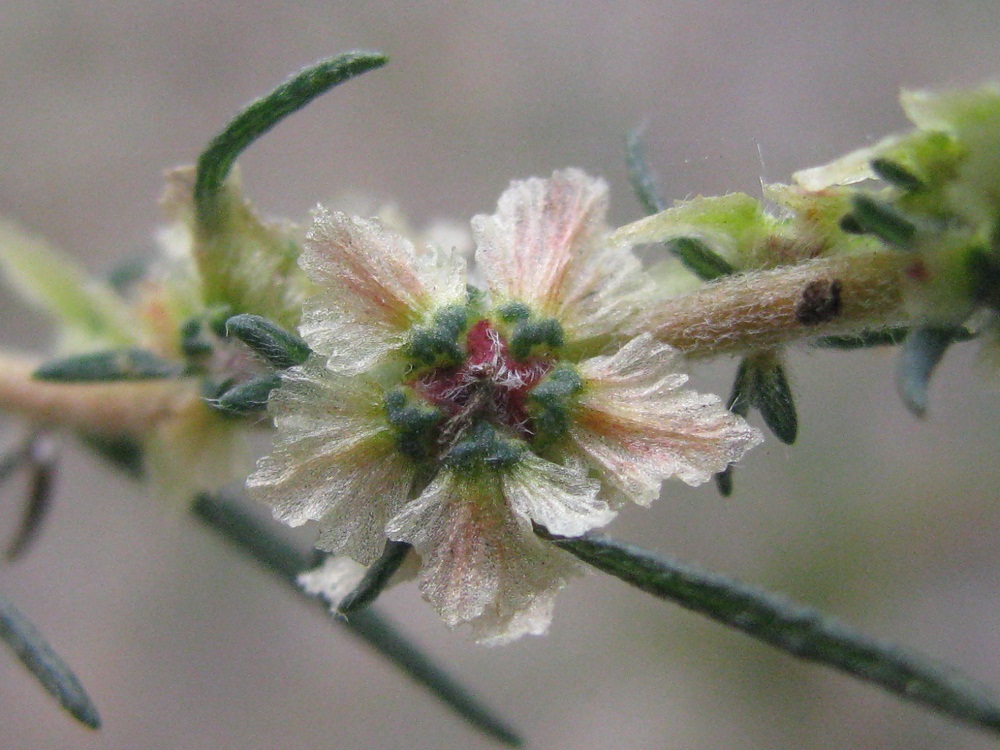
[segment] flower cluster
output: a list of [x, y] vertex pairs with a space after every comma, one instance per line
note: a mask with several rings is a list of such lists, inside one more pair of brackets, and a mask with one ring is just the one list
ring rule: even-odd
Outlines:
[[[628, 336], [652, 298], [651, 285], [630, 249], [608, 243], [606, 184], [573, 169], [546, 178], [514, 182], [501, 197], [495, 215], [474, 217], [475, 263], [486, 289], [469, 287], [465, 257], [433, 246], [418, 246], [382, 223], [318, 209], [299, 262], [318, 292], [307, 303], [299, 331], [315, 353], [305, 364], [287, 370], [269, 405], [278, 432], [273, 452], [260, 461], [247, 486], [252, 496], [272, 506], [277, 517], [291, 525], [320, 521], [319, 547], [364, 566], [376, 561], [389, 539], [410, 544], [420, 559], [420, 589], [450, 627], [469, 622], [479, 641], [497, 643], [548, 629], [554, 595], [577, 569], [576, 561], [535, 534], [536, 527], [559, 536], [578, 536], [608, 523], [626, 500], [648, 506], [669, 476], [697, 485], [737, 460], [762, 438], [715, 398], [684, 390], [675, 350], [646, 333]], [[345, 566], [336, 564], [327, 568], [332, 588], [343, 587]]]

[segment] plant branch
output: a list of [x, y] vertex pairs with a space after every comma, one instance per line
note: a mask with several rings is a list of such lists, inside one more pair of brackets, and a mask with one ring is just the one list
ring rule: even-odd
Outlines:
[[590, 534], [580, 538], [557, 537], [539, 529], [540, 535], [594, 567], [657, 597], [668, 600], [736, 629], [799, 658], [827, 665], [885, 689], [907, 700], [919, 703], [959, 720], [995, 732], [1000, 732], [1000, 705], [987, 689], [955, 671], [866, 636], [810, 608], [795, 604], [783, 598], [741, 583], [600, 535]]

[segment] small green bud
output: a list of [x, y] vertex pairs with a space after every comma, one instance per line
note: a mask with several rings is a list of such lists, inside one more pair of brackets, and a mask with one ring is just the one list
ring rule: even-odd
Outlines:
[[510, 352], [515, 360], [525, 360], [536, 346], [542, 346], [554, 351], [564, 344], [564, 336], [562, 326], [553, 318], [545, 318], [535, 321], [521, 321], [516, 325], [510, 340]]
[[528, 407], [535, 435], [534, 442], [543, 445], [556, 440], [564, 435], [569, 427], [570, 411], [574, 397], [582, 390], [582, 380], [575, 370], [565, 364], [554, 368], [528, 395]]
[[270, 393], [280, 385], [281, 380], [280, 375], [274, 373], [243, 382], [226, 390], [217, 398], [207, 401], [214, 407], [227, 414], [235, 416], [243, 416], [260, 413], [266, 409]]
[[278, 369], [285, 369], [304, 363], [311, 353], [311, 349], [305, 341], [274, 323], [258, 315], [242, 314], [227, 318], [225, 329], [227, 336], [234, 336], [243, 342], [269, 364]]
[[395, 430], [395, 439], [397, 448], [401, 453], [417, 460], [423, 460], [431, 455], [437, 427], [444, 415], [440, 409], [410, 396], [408, 389], [396, 388], [387, 394], [385, 402], [385, 411], [388, 422]]
[[411, 359], [421, 366], [443, 366], [457, 364], [462, 361], [464, 355], [458, 341], [468, 325], [469, 309], [465, 306], [449, 306], [437, 312], [434, 316], [431, 325], [414, 330], [403, 352]]
[[476, 424], [463, 435], [463, 439], [455, 443], [444, 457], [443, 462], [447, 467], [463, 470], [480, 468], [487, 466], [494, 468], [505, 468], [517, 463], [526, 448], [520, 441], [501, 438], [494, 427], [487, 422], [481, 421]]
[[529, 307], [523, 303], [517, 302], [509, 302], [499, 307], [498, 312], [501, 320], [510, 323], [514, 323], [526, 320], [531, 317], [531, 311]]

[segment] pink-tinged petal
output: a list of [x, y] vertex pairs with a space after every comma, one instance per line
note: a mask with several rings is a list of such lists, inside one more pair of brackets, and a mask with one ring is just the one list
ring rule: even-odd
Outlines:
[[313, 596], [320, 596], [330, 603], [331, 610], [336, 612], [341, 601], [354, 590], [364, 577], [368, 568], [347, 557], [340, 557], [331, 555], [318, 567], [298, 575], [297, 582], [302, 589]]
[[616, 355], [597, 357], [583, 362], [578, 368], [585, 385], [576, 408], [570, 434], [578, 449], [598, 467], [606, 481], [637, 503], [647, 505], [658, 496], [661, 482], [668, 477], [677, 477], [692, 485], [700, 484], [742, 457], [745, 452], [762, 441], [761, 433], [726, 409], [717, 397], [681, 388], [687, 377], [674, 371], [679, 355], [671, 347], [657, 342], [647, 333], [629, 342]]
[[328, 357], [328, 367], [336, 372], [357, 373], [370, 369], [390, 352], [404, 345], [410, 328], [423, 322], [434, 309], [465, 301], [465, 262], [458, 254], [429, 247], [419, 250], [406, 238], [375, 220], [366, 220], [318, 207], [299, 263], [321, 292], [307, 303], [300, 329], [301, 334], [315, 351]]
[[490, 643], [501, 643], [527, 633], [544, 633], [551, 619], [551, 599], [579, 567], [572, 557], [539, 539], [532, 531], [529, 522], [509, 510], [498, 475], [491, 474], [462, 478], [445, 470], [389, 523], [386, 531], [390, 538], [412, 544], [423, 560], [420, 589], [450, 627], [469, 622], [477, 639]]
[[279, 436], [272, 453], [258, 462], [256, 471], [247, 479], [248, 495], [273, 507], [275, 517], [294, 527], [312, 519], [320, 522], [319, 547], [368, 565], [380, 555], [385, 542], [384, 526], [406, 501], [414, 474], [412, 463], [397, 451], [389, 427], [379, 416], [369, 387], [355, 379], [338, 376], [326, 370], [317, 357], [304, 366], [287, 371], [282, 387], [272, 395], [271, 406]]
[[513, 511], [525, 519], [537, 522], [554, 534], [574, 537], [609, 523], [616, 515], [603, 500], [597, 500], [600, 482], [588, 478], [584, 467], [576, 465], [566, 467], [545, 460], [530, 452], [525, 452], [518, 464], [503, 475], [503, 489]]
[[647, 286], [640, 264], [629, 249], [606, 247], [607, 184], [580, 171], [572, 169], [554, 173], [550, 180], [536, 178], [512, 183], [500, 198], [496, 214], [475, 216], [471, 222], [478, 247], [476, 257], [495, 302], [517, 301], [525, 303], [544, 316], [555, 317], [562, 325], [569, 340], [578, 342], [614, 333], [635, 311]]

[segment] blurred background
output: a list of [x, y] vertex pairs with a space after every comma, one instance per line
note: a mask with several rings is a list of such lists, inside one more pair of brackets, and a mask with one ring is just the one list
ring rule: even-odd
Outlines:
[[[575, 165], [612, 183], [612, 224], [641, 215], [625, 181], [623, 131], [645, 122], [650, 159], [668, 199], [743, 190], [759, 196], [759, 180], [774, 181], [907, 126], [897, 104], [898, 88], [968, 85], [999, 75], [1000, 29], [995, 3], [924, 0], [904, 3], [567, 2], [142, 2], [14, 0], [0, 4], [0, 214], [34, 229], [100, 273], [132, 254], [153, 252], [162, 169], [190, 161], [240, 107], [310, 61], [352, 48], [377, 48], [391, 55], [391, 65], [340, 88], [284, 122], [241, 161], [248, 193], [264, 213], [303, 220], [314, 203], [351, 191], [396, 201], [416, 224], [491, 211], [507, 181]], [[346, 633], [249, 565], [194, 521], [172, 515], [83, 452], [67, 449], [49, 524], [26, 559], [0, 567], [0, 588], [38, 625], [79, 674], [102, 713], [104, 728], [92, 733], [63, 715], [10, 655], [0, 651], [0, 745], [7, 750], [50, 748], [155, 750], [214, 748], [496, 748]], [[922, 424], [905, 412], [892, 390], [893, 353], [793, 352], [789, 364], [799, 406], [800, 438], [791, 449], [771, 438], [737, 467], [734, 496], [669, 483], [659, 504], [625, 511], [610, 531], [617, 536], [789, 595], [1000, 686], [1000, 514], [996, 449], [997, 395], [968, 346], [950, 351], [933, 384], [930, 418]], [[808, 665], [595, 574], [560, 595], [551, 634], [490, 651], [443, 627], [412, 585], [391, 591], [379, 608], [524, 733], [532, 748], [986, 748], [991, 739], [823, 668]], [[36, 350], [44, 345], [41, 320], [0, 289], [4, 346]], [[722, 361], [694, 371], [695, 387], [728, 395], [735, 362]], [[23, 494], [14, 482], [0, 494], [0, 540], [14, 532]]]

